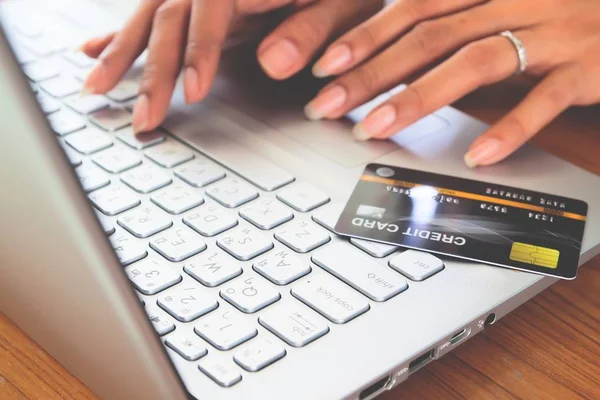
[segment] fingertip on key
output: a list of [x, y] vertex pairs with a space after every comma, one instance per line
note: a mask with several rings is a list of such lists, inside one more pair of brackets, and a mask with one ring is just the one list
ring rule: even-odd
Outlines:
[[136, 135], [147, 130], [149, 122], [149, 108], [150, 108], [148, 96], [143, 94], [138, 97], [137, 102], [134, 107], [133, 114], [132, 129]]

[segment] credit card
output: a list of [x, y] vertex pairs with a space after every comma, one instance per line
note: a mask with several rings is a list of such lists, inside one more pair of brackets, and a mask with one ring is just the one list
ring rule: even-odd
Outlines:
[[584, 201], [512, 187], [378, 164], [368, 164], [334, 228], [340, 234], [484, 263], [566, 279], [572, 279], [576, 277], [588, 206]]

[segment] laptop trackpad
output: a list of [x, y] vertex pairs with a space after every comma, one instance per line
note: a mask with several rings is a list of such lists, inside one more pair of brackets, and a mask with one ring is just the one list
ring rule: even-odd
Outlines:
[[399, 133], [389, 141], [371, 141], [367, 143], [356, 142], [352, 137], [351, 130], [353, 123], [361, 120], [369, 111], [401, 89], [395, 89], [381, 96], [351, 112], [345, 121], [330, 121], [312, 122], [307, 120], [302, 113], [303, 106], [314, 96], [321, 84], [313, 78], [306, 71], [291, 79], [281, 82], [276, 82], [267, 77], [257, 64], [253, 49], [238, 49], [233, 52], [228, 52], [221, 65], [221, 71], [210, 94], [238, 111], [272, 128], [297, 143], [346, 168], [361, 166], [398, 150], [399, 145], [404, 146], [426, 136], [445, 129], [449, 125], [448, 121], [435, 115], [429, 116]]

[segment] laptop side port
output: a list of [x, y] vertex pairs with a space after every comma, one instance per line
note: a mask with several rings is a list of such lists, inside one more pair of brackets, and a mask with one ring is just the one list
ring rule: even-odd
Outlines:
[[383, 392], [387, 390], [390, 383], [392, 379], [391, 375], [388, 375], [373, 384], [360, 392], [359, 396], [359, 400], [368, 400], [372, 399], [376, 397]]
[[472, 329], [468, 328], [464, 328], [453, 335], [450, 340], [450, 345], [454, 345], [457, 344], [462, 341], [468, 337]]
[[424, 353], [410, 362], [409, 367], [409, 371], [407, 372], [411, 373], [416, 371], [427, 364], [432, 360], [434, 359], [434, 350], [436, 349], [432, 349]]

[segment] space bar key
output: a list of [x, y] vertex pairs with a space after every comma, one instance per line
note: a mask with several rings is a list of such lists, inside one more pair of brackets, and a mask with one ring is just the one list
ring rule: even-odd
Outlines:
[[197, 146], [203, 152], [232, 170], [260, 188], [266, 191], [273, 191], [294, 181], [293, 175], [262, 157], [251, 150], [242, 146], [227, 138], [226, 135], [202, 130], [201, 134], [197, 134], [188, 138], [184, 137], [181, 139], [188, 140], [192, 146]]

